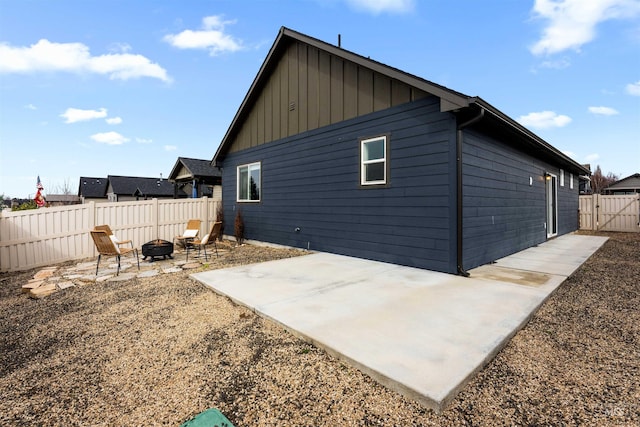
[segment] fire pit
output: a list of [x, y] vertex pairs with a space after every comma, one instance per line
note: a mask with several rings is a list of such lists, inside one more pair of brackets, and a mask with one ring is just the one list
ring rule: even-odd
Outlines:
[[146, 260], [147, 257], [151, 257], [150, 262], [154, 262], [156, 257], [173, 258], [171, 254], [172, 254], [174, 247], [173, 243], [165, 240], [156, 239], [142, 245], [142, 253], [144, 256], [143, 260]]

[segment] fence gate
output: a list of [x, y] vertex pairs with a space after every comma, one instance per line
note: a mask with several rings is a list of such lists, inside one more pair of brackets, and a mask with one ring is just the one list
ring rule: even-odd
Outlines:
[[580, 230], [610, 231], [633, 232], [640, 232], [640, 194], [624, 195], [601, 195], [596, 194], [590, 195], [579, 196], [580, 226]]

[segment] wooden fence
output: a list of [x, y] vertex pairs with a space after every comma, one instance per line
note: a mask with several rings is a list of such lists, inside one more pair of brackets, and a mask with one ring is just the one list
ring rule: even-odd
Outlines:
[[624, 195], [583, 195], [579, 196], [580, 230], [607, 231], [640, 232], [640, 194]]
[[199, 199], [179, 199], [105, 203], [90, 202], [85, 204], [12, 212], [0, 212], [0, 272], [25, 270], [63, 262], [97, 256], [89, 231], [96, 225], [107, 224], [121, 240], [130, 239], [139, 249], [144, 243], [157, 238], [173, 241], [174, 236], [182, 234], [189, 219], [196, 218], [202, 221], [200, 235], [206, 234], [218, 213], [221, 201], [204, 197]]

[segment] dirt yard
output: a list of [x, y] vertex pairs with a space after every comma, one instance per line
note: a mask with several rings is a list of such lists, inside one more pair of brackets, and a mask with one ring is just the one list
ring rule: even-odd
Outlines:
[[[112, 283], [90, 283], [65, 289], [42, 299], [30, 299], [20, 289], [38, 270], [0, 275], [0, 425], [123, 426], [178, 425], [211, 406], [220, 409], [235, 426], [417, 426], [445, 425], [640, 425], [640, 243], [640, 233], [606, 233], [610, 240], [556, 291], [521, 331], [462, 391], [443, 414], [438, 415], [389, 390], [345, 364], [188, 278], [192, 271]], [[244, 245], [226, 252], [204, 268], [215, 268], [300, 255], [298, 251]]]

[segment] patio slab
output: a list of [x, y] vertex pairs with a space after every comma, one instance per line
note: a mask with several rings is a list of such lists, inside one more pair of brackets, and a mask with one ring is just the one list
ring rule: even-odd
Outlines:
[[261, 315], [280, 323], [293, 333], [351, 364], [386, 386], [440, 412], [471, 377], [489, 361], [528, 320], [535, 311], [558, 286], [607, 240], [601, 237], [570, 235], [560, 237], [492, 264], [472, 270], [470, 278], [326, 253], [316, 253], [299, 257], [219, 270], [211, 270], [191, 275], [195, 279]]

